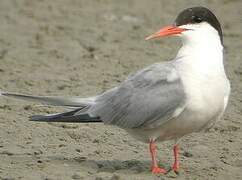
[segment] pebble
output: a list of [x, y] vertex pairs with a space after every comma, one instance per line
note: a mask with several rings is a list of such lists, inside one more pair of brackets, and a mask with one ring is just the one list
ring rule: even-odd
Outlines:
[[82, 162], [87, 160], [87, 158], [85, 157], [75, 157], [74, 160], [78, 162]]
[[79, 179], [83, 179], [83, 178], [82, 174], [78, 173], [76, 173], [72, 175], [72, 179], [79, 180]]
[[183, 154], [183, 156], [188, 157], [192, 157], [194, 155], [192, 153], [185, 151]]
[[3, 150], [5, 151], [0, 152], [0, 154], [4, 154], [10, 156], [11, 156], [15, 153], [13, 153], [7, 150]]

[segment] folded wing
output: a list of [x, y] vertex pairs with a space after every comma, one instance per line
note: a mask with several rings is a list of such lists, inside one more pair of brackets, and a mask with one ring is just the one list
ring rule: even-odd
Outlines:
[[131, 76], [118, 87], [104, 93], [96, 98], [95, 104], [88, 109], [88, 113], [94, 116], [100, 117], [104, 123], [118, 126], [123, 128], [154, 127], [163, 123], [174, 117], [174, 114], [177, 108], [184, 108], [185, 100], [185, 94], [182, 82], [173, 64], [171, 63], [159, 63], [148, 67]]

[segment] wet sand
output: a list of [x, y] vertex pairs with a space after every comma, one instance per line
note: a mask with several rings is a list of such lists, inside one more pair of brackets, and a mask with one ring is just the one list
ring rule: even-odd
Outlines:
[[[199, 180], [204, 179], [242, 179], [242, 107], [242, 58], [241, 54], [242, 40], [241, 28], [242, 24], [242, 1], [236, 0], [171, 1], [125, 0], [121, 1], [101, 0], [92, 0], [88, 1], [80, 0], [55, 0], [51, 1], [45, 0], [34, 1], [30, 0], [9, 0], [0, 2], [0, 89], [7, 91], [38, 95], [51, 95], [80, 96], [84, 97], [102, 92], [118, 84], [131, 73], [152, 63], [172, 59], [181, 43], [177, 38], [165, 38], [161, 40], [146, 42], [144, 38], [161, 27], [172, 23], [178, 12], [188, 7], [202, 5], [210, 8], [220, 19], [224, 31], [225, 61], [227, 73], [232, 84], [232, 93], [225, 116], [209, 132], [189, 135], [181, 140], [181, 171], [179, 176], [173, 173], [163, 176], [155, 176], [150, 173], [150, 159], [148, 149], [148, 145], [138, 142], [121, 129], [100, 124], [84, 124], [36, 123], [28, 121], [28, 116], [35, 114], [44, 114], [61, 110], [55, 108], [43, 107], [27, 102], [4, 98], [0, 99], [0, 179], [9, 180], [21, 179], [28, 180], [40, 179], [47, 180], [90, 179], [102, 180], [110, 179], [115, 180], [175, 179]], [[172, 142], [158, 144], [160, 164], [167, 168], [172, 164]]]

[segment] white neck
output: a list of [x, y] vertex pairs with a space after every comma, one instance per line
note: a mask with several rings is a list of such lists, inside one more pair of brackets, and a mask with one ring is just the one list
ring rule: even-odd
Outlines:
[[185, 25], [184, 24], [185, 28], [192, 29], [192, 30], [185, 31], [181, 36], [183, 44], [177, 55], [177, 59], [182, 59], [180, 60], [185, 62], [183, 63], [189, 64], [196, 70], [201, 72], [204, 73], [211, 73], [211, 71], [218, 72], [224, 72], [223, 59], [223, 47], [219, 36], [218, 33], [213, 27], [206, 23], [202, 23], [198, 25]]

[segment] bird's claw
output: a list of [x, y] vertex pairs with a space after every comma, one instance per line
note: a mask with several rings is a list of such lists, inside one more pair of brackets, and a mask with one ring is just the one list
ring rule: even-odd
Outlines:
[[154, 167], [152, 169], [152, 173], [155, 174], [167, 174], [167, 172], [164, 168]]
[[179, 165], [175, 163], [172, 168], [173, 171], [178, 175], [179, 175]]
[[179, 176], [179, 171], [177, 170], [173, 170], [177, 176], [178, 174]]

